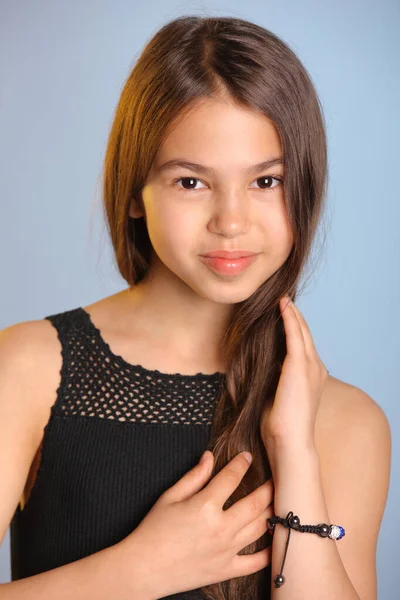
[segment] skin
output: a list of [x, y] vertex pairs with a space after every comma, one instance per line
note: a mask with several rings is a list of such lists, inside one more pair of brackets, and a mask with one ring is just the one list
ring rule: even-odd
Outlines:
[[[207, 100], [198, 105], [172, 129], [159, 149], [139, 198], [133, 198], [129, 216], [145, 218], [153, 248], [150, 277], [136, 286], [87, 307], [102, 331], [106, 331], [113, 348], [123, 350], [126, 356], [132, 351], [125, 347], [124, 340], [134, 337], [141, 345], [140, 362], [148, 361], [145, 366], [191, 374], [200, 370], [207, 373], [223, 369], [223, 357], [218, 353], [220, 339], [227, 326], [234, 304], [245, 300], [285, 262], [292, 248], [293, 238], [287, 216], [283, 184], [274, 178], [284, 176], [283, 164], [274, 166], [254, 175], [245, 174], [245, 168], [269, 159], [282, 156], [280, 137], [275, 127], [265, 116], [238, 106], [227, 100]], [[200, 260], [199, 254], [216, 249], [244, 249], [260, 253], [258, 259], [245, 271], [234, 277], [227, 277], [214, 272]], [[176, 157], [212, 167], [216, 172], [212, 177], [187, 168], [159, 171], [160, 165]], [[174, 364], [166, 362], [165, 349], [173, 356]], [[174, 182], [178, 177], [196, 178], [192, 184], [186, 180]], [[107, 315], [113, 313], [113, 324], [107, 322]], [[136, 355], [130, 353], [131, 362], [136, 362]]]

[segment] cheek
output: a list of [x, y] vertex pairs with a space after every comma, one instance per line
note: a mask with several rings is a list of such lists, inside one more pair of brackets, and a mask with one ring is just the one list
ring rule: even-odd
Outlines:
[[164, 256], [172, 259], [192, 250], [198, 236], [198, 220], [192, 212], [189, 216], [181, 207], [161, 202], [151, 202], [146, 208], [147, 226], [151, 242], [157, 254], [162, 258]]
[[289, 254], [293, 244], [293, 233], [288, 219], [287, 214], [282, 205], [276, 208], [276, 210], [271, 210], [263, 219], [264, 236], [267, 241], [267, 249], [270, 254], [279, 257], [287, 257]]

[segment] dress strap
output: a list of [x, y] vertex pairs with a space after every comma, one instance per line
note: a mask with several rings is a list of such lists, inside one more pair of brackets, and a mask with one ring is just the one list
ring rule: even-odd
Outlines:
[[61, 352], [62, 360], [59, 385], [57, 389], [55, 402], [51, 408], [51, 416], [58, 415], [67, 402], [69, 390], [73, 385], [75, 367], [77, 360], [77, 351], [82, 334], [87, 327], [80, 308], [76, 308], [45, 316], [44, 318], [52, 323], [57, 332], [57, 336], [61, 346], [60, 350]]

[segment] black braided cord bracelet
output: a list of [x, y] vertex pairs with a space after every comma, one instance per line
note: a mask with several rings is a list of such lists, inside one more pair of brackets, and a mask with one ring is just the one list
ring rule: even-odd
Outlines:
[[322, 537], [329, 537], [330, 539], [339, 540], [345, 535], [345, 529], [340, 526], [331, 524], [331, 525], [323, 523], [316, 525], [301, 525], [299, 517], [290, 510], [285, 518], [274, 516], [267, 519], [270, 526], [268, 532], [272, 534], [277, 523], [282, 524], [285, 528], [289, 529], [284, 555], [280, 571], [281, 572], [274, 577], [275, 588], [281, 587], [285, 582], [285, 578], [282, 574], [286, 558], [290, 536], [291, 529], [301, 532], [315, 533]]

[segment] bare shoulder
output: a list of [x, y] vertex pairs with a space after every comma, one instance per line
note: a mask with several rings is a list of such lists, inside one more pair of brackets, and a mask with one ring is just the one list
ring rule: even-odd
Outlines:
[[315, 436], [316, 445], [320, 456], [329, 462], [330, 457], [340, 452], [345, 456], [349, 453], [361, 460], [363, 456], [367, 459], [369, 453], [375, 452], [376, 460], [380, 458], [386, 462], [390, 459], [391, 447], [391, 430], [386, 414], [377, 401], [360, 388], [329, 375], [322, 396], [316, 423]]
[[30, 372], [33, 376], [37, 371], [37, 367], [45, 366], [48, 360], [54, 359], [59, 354], [60, 346], [57, 333], [53, 325], [46, 319], [19, 322], [0, 330], [0, 367], [4, 378], [7, 373], [17, 375], [25, 375]]
[[61, 366], [61, 348], [57, 333], [53, 325], [45, 319], [17, 323], [0, 330], [0, 412], [8, 417], [18, 419], [22, 428], [26, 422], [26, 432], [30, 431], [31, 442], [34, 446], [40, 441], [42, 424], [49, 415], [50, 407], [55, 398], [55, 392], [58, 386]]
[[13, 324], [1, 330], [0, 331], [0, 352], [2, 352], [2, 359], [9, 355], [11, 359], [17, 355], [21, 357], [21, 353], [26, 357], [30, 356], [32, 351], [37, 352], [47, 351], [54, 341], [54, 336], [52, 331], [54, 328], [49, 321], [45, 319], [37, 320], [25, 321]]
[[372, 435], [377, 429], [381, 429], [384, 436], [390, 434], [390, 427], [385, 413], [377, 401], [360, 388], [356, 386], [329, 375], [321, 399], [320, 408], [317, 419], [316, 435], [319, 436], [320, 441], [330, 435], [338, 436], [350, 431], [364, 436], [369, 431]]

